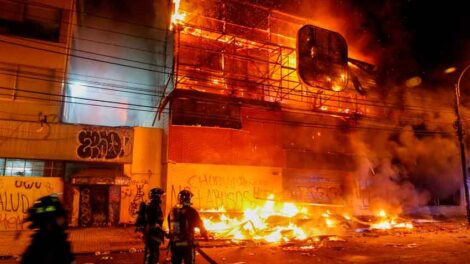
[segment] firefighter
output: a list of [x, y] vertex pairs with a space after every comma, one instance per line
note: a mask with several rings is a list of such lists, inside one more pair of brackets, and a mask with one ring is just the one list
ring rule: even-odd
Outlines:
[[164, 242], [164, 236], [165, 234], [162, 228], [164, 218], [161, 206], [162, 201], [161, 199], [165, 192], [159, 188], [152, 188], [149, 193], [149, 204], [141, 203], [136, 221], [136, 231], [142, 232], [145, 244], [144, 259], [144, 264], [153, 264], [159, 262], [160, 245]]
[[67, 235], [65, 231], [67, 227], [67, 213], [56, 195], [50, 195], [41, 198], [36, 201], [32, 207], [28, 209], [25, 222], [31, 222], [28, 228], [36, 231], [32, 235], [31, 243], [23, 254], [21, 261], [22, 264], [69, 264], [75, 262], [74, 257], [71, 251], [71, 245], [67, 239]]
[[197, 246], [194, 239], [195, 227], [199, 228], [201, 234], [207, 241], [207, 232], [201, 219], [197, 211], [191, 207], [191, 199], [193, 195], [189, 190], [181, 190], [178, 195], [178, 205], [172, 208], [168, 216], [168, 220], [170, 231], [170, 249], [172, 253], [171, 260], [171, 264], [180, 264], [184, 260], [184, 264], [191, 264], [195, 263], [195, 247]]

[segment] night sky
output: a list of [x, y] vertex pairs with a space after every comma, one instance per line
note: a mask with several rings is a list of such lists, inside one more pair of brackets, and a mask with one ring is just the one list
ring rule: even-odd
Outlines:
[[[438, 82], [441, 78], [443, 70], [451, 66], [461, 67], [470, 63], [470, 12], [467, 1], [452, 0], [446, 1], [424, 0], [324, 0], [320, 1], [304, 0], [253, 0], [253, 1], [291, 12], [297, 12], [304, 9], [302, 16], [309, 16], [309, 12], [315, 9], [315, 5], [328, 5], [333, 15], [350, 22], [351, 27], [348, 39], [353, 39], [354, 35], [369, 34], [370, 38], [364, 52], [378, 53], [376, 63], [383, 78], [400, 82], [414, 76], [421, 76], [424, 81]], [[305, 5], [309, 5], [311, 10], [305, 9]]]
[[413, 75], [421, 75], [425, 81], [439, 80], [443, 70], [451, 66], [462, 67], [470, 62], [470, 18], [470, 13], [465, 1], [390, 0], [384, 1], [366, 0], [354, 5], [364, 14], [365, 20], [364, 27], [372, 33], [380, 47], [389, 55], [383, 55], [382, 66], [397, 71], [391, 75], [400, 79]]

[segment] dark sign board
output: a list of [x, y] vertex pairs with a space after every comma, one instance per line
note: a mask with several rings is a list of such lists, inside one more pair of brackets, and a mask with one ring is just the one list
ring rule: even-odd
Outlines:
[[297, 37], [297, 69], [299, 77], [303, 83], [309, 86], [325, 89], [330, 89], [336, 91], [342, 91], [347, 85], [348, 79], [348, 50], [346, 40], [338, 33], [310, 25], [306, 25], [299, 29]]

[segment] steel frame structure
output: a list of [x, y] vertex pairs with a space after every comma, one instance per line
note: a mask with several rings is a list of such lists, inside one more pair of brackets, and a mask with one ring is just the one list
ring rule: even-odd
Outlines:
[[296, 32], [302, 25], [310, 23], [305, 19], [251, 4], [249, 8], [259, 9], [265, 12], [265, 18], [259, 27], [242, 25], [226, 18], [216, 18], [207, 16], [200, 12], [183, 11], [186, 15], [186, 20], [174, 27], [175, 41], [174, 48], [175, 64], [174, 62], [175, 89], [188, 89], [211, 93], [280, 103], [283, 106], [304, 110], [345, 114], [354, 113], [366, 113], [366, 105], [359, 103], [366, 98], [358, 94], [350, 83], [342, 92], [337, 92], [321, 87], [310, 87], [302, 83], [297, 76], [296, 59]]

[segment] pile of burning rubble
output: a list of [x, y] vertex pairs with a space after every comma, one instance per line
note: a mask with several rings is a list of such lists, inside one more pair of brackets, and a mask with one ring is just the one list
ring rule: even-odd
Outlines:
[[270, 195], [264, 205], [244, 210], [243, 214], [237, 214], [229, 213], [223, 208], [201, 211], [202, 215], [203, 221], [208, 231], [214, 235], [214, 239], [229, 240], [233, 242], [252, 241], [263, 243], [284, 243], [308, 241], [317, 241], [322, 237], [333, 237], [361, 226], [357, 230], [363, 231], [398, 229], [404, 229], [408, 230], [414, 228], [412, 223], [396, 216], [391, 216], [386, 214], [385, 209], [378, 212], [376, 216], [363, 220], [351, 216], [347, 214], [332, 213], [330, 210], [326, 210], [322, 213], [312, 213], [306, 206], [299, 206], [294, 203], [288, 202], [279, 202], [274, 200], [274, 196]]

